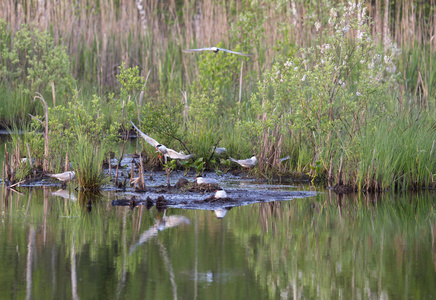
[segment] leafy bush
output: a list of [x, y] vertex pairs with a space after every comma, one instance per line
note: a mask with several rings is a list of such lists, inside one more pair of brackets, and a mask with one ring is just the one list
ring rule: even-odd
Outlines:
[[43, 94], [51, 93], [52, 89], [51, 83], [53, 82], [56, 90], [56, 97], [63, 97], [68, 94], [71, 90], [73, 79], [70, 73], [70, 64], [69, 57], [64, 47], [55, 45], [52, 36], [47, 32], [42, 32], [35, 28], [31, 28], [27, 25], [23, 24], [13, 37], [10, 43], [10, 33], [7, 29], [5, 23], [0, 21], [0, 33], [1, 53], [0, 60], [1, 64], [0, 73], [0, 77], [3, 83], [7, 82], [11, 88], [19, 87], [20, 91], [29, 96], [33, 95], [36, 92]]

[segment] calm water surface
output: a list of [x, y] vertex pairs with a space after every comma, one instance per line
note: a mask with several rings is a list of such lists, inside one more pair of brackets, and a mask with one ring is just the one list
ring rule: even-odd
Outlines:
[[308, 298], [331, 299], [401, 299], [405, 298], [428, 299], [436, 297], [436, 234], [435, 191], [418, 194], [385, 194], [376, 198], [358, 196], [339, 198], [328, 191], [322, 191], [314, 197], [281, 202], [263, 203], [230, 209], [223, 219], [218, 219], [212, 211], [171, 209], [159, 213], [154, 206], [149, 211], [144, 207], [113, 207], [110, 203], [116, 196], [111, 192], [93, 200], [91, 209], [87, 207], [88, 197], [75, 194], [76, 201], [52, 195], [49, 188], [18, 188], [19, 193], [2, 189], [0, 193], [1, 224], [0, 229], [0, 299], [243, 299], [287, 299]]

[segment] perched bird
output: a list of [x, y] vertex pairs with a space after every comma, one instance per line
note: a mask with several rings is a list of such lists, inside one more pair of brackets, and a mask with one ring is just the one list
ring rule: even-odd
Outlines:
[[254, 167], [257, 162], [257, 160], [256, 156], [253, 155], [251, 158], [242, 160], [237, 160], [233, 158], [229, 157], [229, 159], [233, 162], [237, 163], [243, 167], [247, 168], [251, 168]]
[[196, 178], [197, 185], [198, 184], [218, 184], [218, 181], [216, 179], [210, 178], [205, 178], [200, 176]]
[[206, 51], [212, 51], [215, 53], [219, 53], [217, 52], [222, 51], [226, 52], [243, 56], [252, 56], [252, 54], [246, 54], [229, 50], [227, 49], [215, 47], [208, 47], [206, 48], [192, 49], [182, 50], [183, 52], [190, 53]]
[[287, 157], [280, 158], [279, 161], [282, 162], [287, 160], [291, 158], [290, 156], [285, 156]]
[[49, 176], [57, 179], [65, 183], [75, 178], [75, 172], [73, 171], [69, 171], [65, 172], [56, 174], [46, 174]]
[[185, 160], [186, 160], [194, 156], [194, 154], [191, 154], [187, 155], [177, 152], [176, 151], [166, 147], [155, 140], [141, 131], [138, 127], [136, 127], [134, 123], [131, 121], [131, 123], [133, 126], [140, 134], [145, 140], [148, 143], [154, 147], [155, 147], [156, 151], [160, 152], [164, 156], [165, 160], [165, 164], [167, 161], [167, 157], [174, 159]]
[[227, 150], [228, 149], [224, 148], [217, 147], [216, 149], [215, 147], [214, 153], [219, 155], [223, 154], [227, 152]]
[[228, 198], [227, 194], [225, 190], [217, 190], [215, 193], [214, 198], [217, 199], [224, 198]]
[[28, 163], [28, 161], [31, 165], [35, 163], [35, 159], [34, 158], [30, 159], [26, 158], [28, 157], [24, 157], [22, 158], [21, 158], [20, 162], [24, 164]]

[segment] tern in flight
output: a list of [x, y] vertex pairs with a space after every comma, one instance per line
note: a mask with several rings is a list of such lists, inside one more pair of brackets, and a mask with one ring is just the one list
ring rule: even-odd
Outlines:
[[236, 163], [237, 163], [243, 167], [247, 168], [251, 168], [254, 167], [257, 162], [257, 160], [256, 156], [252, 156], [252, 157], [248, 159], [238, 160], [237, 160], [233, 158], [229, 157], [230, 160]]
[[75, 178], [75, 172], [73, 171], [68, 171], [66, 172], [55, 174], [46, 174], [49, 176], [57, 179], [65, 183]]
[[144, 133], [131, 121], [131, 123], [133, 126], [140, 134], [145, 140], [148, 143], [154, 147], [159, 152], [163, 155], [165, 159], [165, 163], [167, 163], [167, 157], [178, 160], [186, 160], [194, 156], [194, 154], [191, 154], [187, 155], [177, 152], [176, 151], [166, 147]]
[[193, 49], [182, 50], [183, 52], [190, 53], [206, 51], [212, 51], [215, 53], [219, 53], [217, 52], [222, 51], [230, 53], [248, 57], [252, 56], [252, 54], [246, 54], [222, 48], [214, 47], [209, 47], [205, 48]]

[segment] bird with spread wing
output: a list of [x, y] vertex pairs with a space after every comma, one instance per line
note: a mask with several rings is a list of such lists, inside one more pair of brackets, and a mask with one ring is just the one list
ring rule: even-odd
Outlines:
[[239, 52], [233, 51], [227, 49], [215, 47], [208, 47], [204, 48], [192, 49], [182, 50], [182, 51], [187, 53], [191, 53], [207, 51], [211, 51], [217, 54], [220, 51], [226, 52], [234, 54], [249, 57], [253, 55], [251, 54], [247, 54]]
[[191, 158], [195, 155], [193, 154], [185, 155], [169, 148], [161, 144], [154, 139], [144, 133], [131, 121], [131, 123], [133, 126], [139, 133], [144, 139], [144, 140], [152, 146], [155, 147], [156, 151], [160, 152], [164, 157], [165, 159], [165, 163], [167, 163], [167, 159], [168, 157], [172, 159], [181, 160], [186, 160]]

